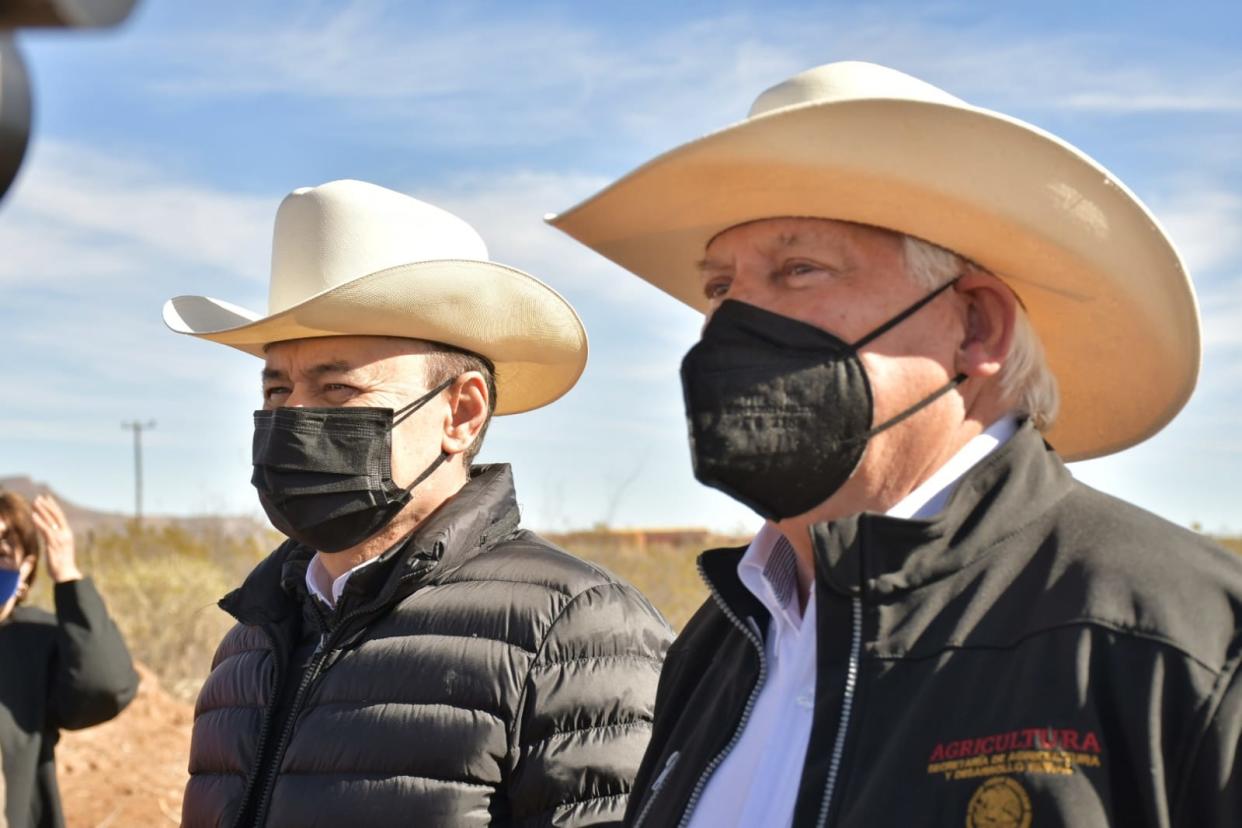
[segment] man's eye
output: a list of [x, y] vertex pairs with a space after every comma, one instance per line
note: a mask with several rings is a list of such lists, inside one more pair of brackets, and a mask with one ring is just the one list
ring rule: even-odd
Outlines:
[[728, 292], [730, 285], [730, 280], [726, 279], [714, 279], [707, 282], [704, 286], [704, 295], [710, 300], [723, 297]]
[[290, 393], [289, 389], [284, 387], [268, 387], [263, 390], [263, 395], [265, 399], [271, 399], [277, 396], [285, 396]]
[[822, 269], [819, 266], [809, 262], [797, 261], [788, 263], [782, 268], [782, 275], [789, 276], [800, 276], [812, 273]]

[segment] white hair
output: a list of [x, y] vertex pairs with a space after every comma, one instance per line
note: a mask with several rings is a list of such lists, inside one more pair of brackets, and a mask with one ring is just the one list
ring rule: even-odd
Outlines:
[[[1012, 343], [998, 376], [1002, 392], [1018, 413], [1028, 415], [1036, 427], [1042, 431], [1051, 427], [1058, 413], [1060, 396], [1058, 384], [1047, 363], [1044, 348], [1023, 307], [1018, 304]], [[915, 283], [930, 291], [961, 275], [967, 268], [988, 272], [954, 252], [909, 235], [902, 235], [906, 272]]]

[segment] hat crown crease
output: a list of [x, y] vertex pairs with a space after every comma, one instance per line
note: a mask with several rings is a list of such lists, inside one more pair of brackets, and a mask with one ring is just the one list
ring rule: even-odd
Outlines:
[[893, 98], [965, 106], [969, 104], [935, 86], [896, 70], [875, 64], [857, 61], [844, 61], [816, 67], [798, 74], [764, 91], [755, 101], [748, 114], [749, 119], [785, 108], [812, 103], [830, 103], [854, 100]]
[[268, 304], [268, 314], [279, 313], [325, 291], [350, 283], [361, 277], [404, 265], [437, 260], [490, 260], [484, 240], [467, 222], [439, 207], [366, 182], [342, 180], [314, 188], [300, 188], [285, 198], [278, 210], [274, 229]]
[[441, 343], [481, 355], [495, 365], [496, 415], [513, 414], [545, 406], [564, 395], [581, 378], [589, 346], [582, 322], [570, 304], [551, 287], [519, 269], [492, 261], [480, 235], [467, 222], [443, 209], [387, 188], [359, 181], [343, 180], [293, 191], [279, 206], [273, 236], [269, 311], [266, 316], [212, 297], [188, 295], [168, 299], [163, 308], [164, 323], [173, 331], [220, 343], [261, 358], [272, 342], [336, 336], [402, 337]]

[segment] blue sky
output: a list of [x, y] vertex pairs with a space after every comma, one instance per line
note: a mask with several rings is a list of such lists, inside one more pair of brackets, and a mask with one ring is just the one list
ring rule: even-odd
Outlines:
[[1242, 19], [1237, 3], [1123, 4], [1046, 3], [580, 3], [182, 2], [143, 0], [119, 31], [26, 33], [20, 39], [36, 89], [36, 130], [21, 178], [0, 206], [0, 334], [9, 382], [0, 414], [0, 474], [32, 474], [83, 505], [124, 511], [132, 502], [130, 436], [119, 424], [138, 417], [159, 422], [147, 440], [147, 510], [166, 513], [259, 513], [249, 480], [250, 411], [258, 404], [258, 361], [231, 349], [170, 334], [159, 318], [166, 297], [201, 292], [258, 310], [265, 307], [271, 222], [281, 197], [294, 188], [348, 176], [373, 181], [443, 205], [476, 224], [496, 259], [530, 271], [561, 290], [582, 314], [592, 340], [591, 362], [579, 387], [549, 409], [494, 422], [482, 459], [513, 462], [528, 524], [549, 530], [588, 525], [704, 525], [731, 530], [756, 526], [753, 514], [692, 480], [676, 368], [699, 328], [694, 313], [540, 223], [544, 212], [562, 210], [660, 151], [741, 118], [760, 91], [799, 71], [835, 59], [869, 59], [918, 75], [976, 104], [1007, 112], [1060, 134], [1110, 168], [1153, 208], [1189, 261], [1203, 312], [1205, 357], [1197, 394], [1170, 427], [1137, 449], [1074, 467], [1078, 477], [1181, 523], [1242, 532], [1242, 438], [1237, 427], [1242, 399], [1242, 55], [1235, 43]]

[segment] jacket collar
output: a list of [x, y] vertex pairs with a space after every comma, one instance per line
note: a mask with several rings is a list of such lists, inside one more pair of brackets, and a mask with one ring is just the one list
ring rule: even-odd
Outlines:
[[1028, 420], [1021, 425], [1013, 437], [965, 474], [941, 512], [929, 520], [906, 520], [868, 512], [813, 526], [811, 530], [815, 550], [817, 578], [832, 591], [848, 595], [885, 596], [917, 588], [961, 570], [987, 555], [1001, 540], [1016, 533], [1043, 514], [1069, 492], [1073, 480], [1061, 460]]
[[[424, 520], [413, 533], [383, 553], [375, 564], [360, 571], [347, 583], [339, 606], [373, 603], [384, 609], [407, 595], [421, 584], [438, 579], [516, 530], [520, 520], [511, 470], [507, 463], [473, 467], [467, 484]], [[299, 611], [299, 604], [308, 597], [305, 585], [305, 571], [315, 551], [293, 541], [286, 541], [253, 570], [240, 587], [222, 598], [219, 606], [245, 624], [279, 623]]]
[[[986, 556], [998, 542], [1022, 529], [1068, 493], [1073, 480], [1064, 464], [1029, 421], [1022, 422], [1014, 436], [969, 470], [958, 483], [942, 512], [928, 520], [908, 520], [867, 512], [811, 527], [815, 550], [817, 582], [840, 595], [886, 596], [913, 589], [952, 574]], [[700, 567], [708, 586], [741, 615], [756, 613], [766, 620], [767, 612], [742, 584], [737, 574], [737, 564], [746, 548], [708, 550], [700, 558]]]
[[765, 630], [770, 616], [766, 607], [743, 584], [738, 574], [738, 566], [748, 546], [734, 547], [708, 550], [699, 555], [698, 562], [700, 574], [711, 591], [723, 602], [742, 618], [752, 617], [759, 621]]

